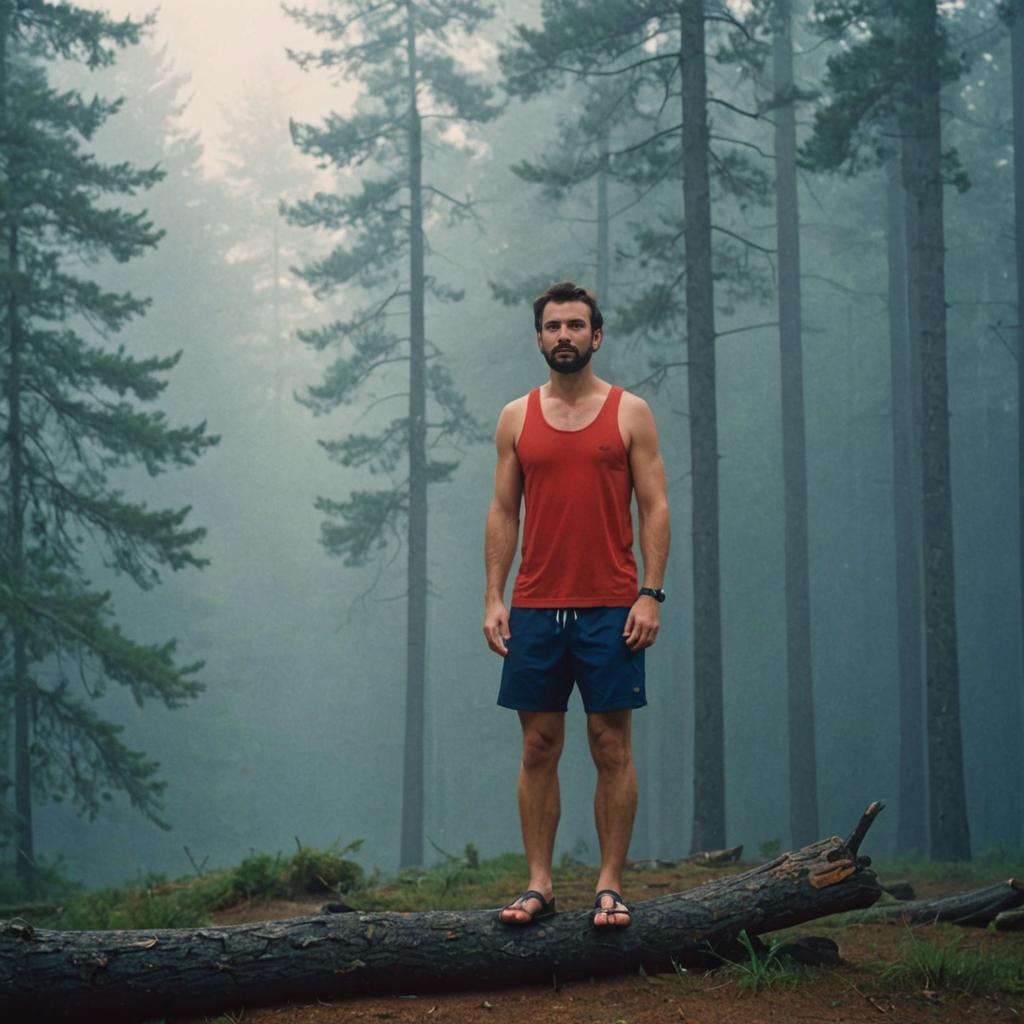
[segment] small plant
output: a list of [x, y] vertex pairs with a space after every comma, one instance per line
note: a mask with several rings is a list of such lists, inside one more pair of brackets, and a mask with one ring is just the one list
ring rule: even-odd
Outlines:
[[761, 841], [758, 845], [758, 853], [761, 861], [767, 861], [775, 859], [779, 854], [781, 850], [781, 841], [778, 837]]
[[762, 989], [769, 989], [778, 984], [792, 984], [799, 978], [797, 966], [787, 958], [778, 956], [778, 952], [782, 945], [782, 940], [774, 940], [768, 948], [764, 949], [750, 937], [745, 929], [739, 933], [738, 940], [747, 955], [746, 961], [727, 961], [729, 970], [738, 976], [738, 984], [741, 989], [749, 989], [756, 992]]

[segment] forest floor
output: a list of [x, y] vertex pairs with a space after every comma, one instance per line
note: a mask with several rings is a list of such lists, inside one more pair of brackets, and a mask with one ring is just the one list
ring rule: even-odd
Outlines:
[[[544, 1024], [776, 1024], [884, 1022], [954, 1024], [988, 1021], [1024, 1021], [1024, 935], [935, 924], [916, 928], [889, 924], [853, 924], [840, 917], [822, 919], [774, 936], [801, 934], [826, 936], [838, 943], [843, 961], [841, 967], [787, 968], [754, 989], [739, 967], [661, 975], [628, 975], [547, 985], [527, 985], [444, 994], [426, 993], [246, 1008], [221, 1016], [176, 1019], [166, 1024], [341, 1024], [345, 1022]], [[631, 872], [625, 887], [627, 899], [635, 902], [673, 891], [682, 891], [743, 867], [709, 869], [683, 865], [672, 868]], [[214, 914], [215, 924], [228, 924], [293, 917], [316, 912], [324, 897], [295, 902], [246, 903]], [[562, 911], [590, 907], [594, 873], [576, 866], [555, 877], [559, 906]], [[911, 877], [918, 899], [961, 890], [1001, 879], [941, 878], [930, 873], [924, 878]], [[478, 907], [497, 906], [516, 895], [514, 879], [459, 893], [459, 902]], [[383, 892], [392, 909], [402, 909], [402, 891], [398, 886]], [[407, 909], [426, 909], [410, 887]], [[988, 971], [993, 965], [1001, 966], [997, 980]]]

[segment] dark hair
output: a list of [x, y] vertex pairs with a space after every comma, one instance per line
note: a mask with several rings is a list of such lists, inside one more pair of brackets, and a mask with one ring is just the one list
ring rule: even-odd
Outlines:
[[552, 285], [534, 300], [533, 305], [535, 328], [539, 334], [542, 326], [541, 322], [545, 306], [550, 302], [562, 303], [573, 301], [581, 301], [589, 306], [592, 331], [603, 327], [603, 317], [598, 307], [595, 293], [568, 281], [563, 281]]

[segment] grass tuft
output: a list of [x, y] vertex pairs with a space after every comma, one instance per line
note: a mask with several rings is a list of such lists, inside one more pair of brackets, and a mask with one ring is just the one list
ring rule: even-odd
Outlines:
[[901, 951], [901, 959], [889, 966], [882, 974], [883, 981], [894, 982], [911, 989], [934, 993], [942, 992], [972, 995], [993, 995], [999, 993], [1024, 994], [1024, 962], [1019, 953], [1012, 950], [981, 950], [964, 948], [962, 936], [941, 940], [917, 938], [909, 929]]
[[738, 940], [746, 953], [746, 960], [727, 961], [725, 970], [737, 977], [738, 988], [755, 992], [779, 986], [791, 986], [803, 979], [804, 973], [801, 967], [789, 958], [778, 954], [783, 940], [776, 939], [765, 949], [760, 948], [744, 929], [739, 933]]

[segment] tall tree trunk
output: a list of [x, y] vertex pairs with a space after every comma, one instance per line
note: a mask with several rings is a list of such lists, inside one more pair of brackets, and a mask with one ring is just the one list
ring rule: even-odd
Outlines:
[[930, 855], [935, 860], [964, 860], [970, 858], [961, 733], [950, 462], [943, 207], [941, 161], [940, 84], [938, 61], [939, 41], [935, 0], [907, 0], [905, 29], [914, 60], [903, 117], [903, 173], [908, 202], [914, 205], [915, 236], [907, 239], [916, 254], [920, 283], [910, 291], [917, 307], [911, 319], [919, 335], [921, 365], [923, 530], [929, 787]]
[[609, 133], [606, 129], [601, 135], [599, 142], [601, 160], [597, 178], [597, 291], [600, 305], [610, 309], [609, 291], [610, 277], [609, 211], [608, 198]]
[[905, 204], [899, 157], [893, 156], [887, 164], [888, 305], [891, 371], [891, 411], [896, 592], [896, 621], [899, 685], [899, 788], [897, 832], [898, 852], [923, 854], [927, 849], [925, 762], [923, 726], [924, 712], [922, 645], [920, 492], [919, 481], [919, 429], [913, 383], [918, 363], [912, 361], [908, 333], [908, 295]]
[[694, 851], [725, 847], [724, 727], [722, 670], [719, 552], [719, 513], [714, 302], [712, 255], [704, 11], [704, 0], [684, 0], [681, 7], [682, 139], [689, 419], [692, 474], [692, 528], [694, 607], [694, 816], [692, 846]]
[[806, 448], [802, 357], [799, 215], [797, 184], [791, 0], [775, 0], [773, 35], [773, 64], [775, 105], [776, 205], [777, 215], [783, 469], [785, 517], [785, 592], [787, 642], [790, 826], [792, 843], [800, 847], [818, 835], [815, 723], [811, 650], [807, 514]]
[[[21, 406], [22, 360], [18, 302], [19, 240], [16, 212], [14, 155], [8, 159], [5, 187], [9, 218], [6, 242], [8, 293], [5, 312], [5, 338], [8, 358], [6, 383], [8, 411], [7, 447], [9, 463], [8, 528], [7, 542], [11, 579], [16, 593], [23, 585], [25, 562], [24, 539], [24, 483], [22, 410]], [[11, 624], [13, 655], [14, 726], [15, 850], [17, 876], [31, 896], [35, 884], [35, 866], [31, 792], [30, 715], [31, 698], [26, 634], [16, 615]], [[9, 5], [3, 3], [0, 7], [0, 107], [5, 137], [9, 113]]]
[[[1018, 484], [1018, 543], [1020, 600], [1019, 609], [1021, 626], [1019, 640], [1022, 661], [1019, 685], [1016, 689], [1017, 706], [1011, 710], [1020, 731], [1024, 732], [1021, 702], [1021, 694], [1024, 690], [1024, 0], [1015, 0], [1014, 19], [1011, 31], [1011, 63], [1013, 120], [1015, 241], [1017, 293], [1017, 330], [1018, 441], [1017, 458]], [[1013, 810], [1014, 830], [1019, 844], [1024, 827], [1024, 798], [1021, 794], [1024, 782], [1018, 769], [1017, 777], [1008, 781], [1007, 793], [1016, 794], [1016, 805]], [[1020, 758], [1019, 751], [1016, 760], [1019, 770]]]
[[[600, 307], [606, 316], [610, 308], [610, 244], [608, 191], [609, 187], [609, 135], [606, 128], [599, 138], [600, 165], [596, 180], [596, 246], [597, 250], [596, 271], [596, 290]], [[615, 383], [627, 383], [618, 380], [620, 367], [624, 364], [616, 345], [612, 344], [602, 349], [602, 364], [606, 375]]]
[[414, 4], [407, 4], [407, 52], [409, 95], [408, 127], [410, 210], [410, 361], [408, 559], [407, 584], [407, 670], [400, 865], [405, 867], [423, 862], [424, 798], [424, 690], [426, 678], [427, 516], [425, 319], [424, 310], [424, 254], [422, 200], [422, 154], [421, 125], [417, 97], [418, 77]]

